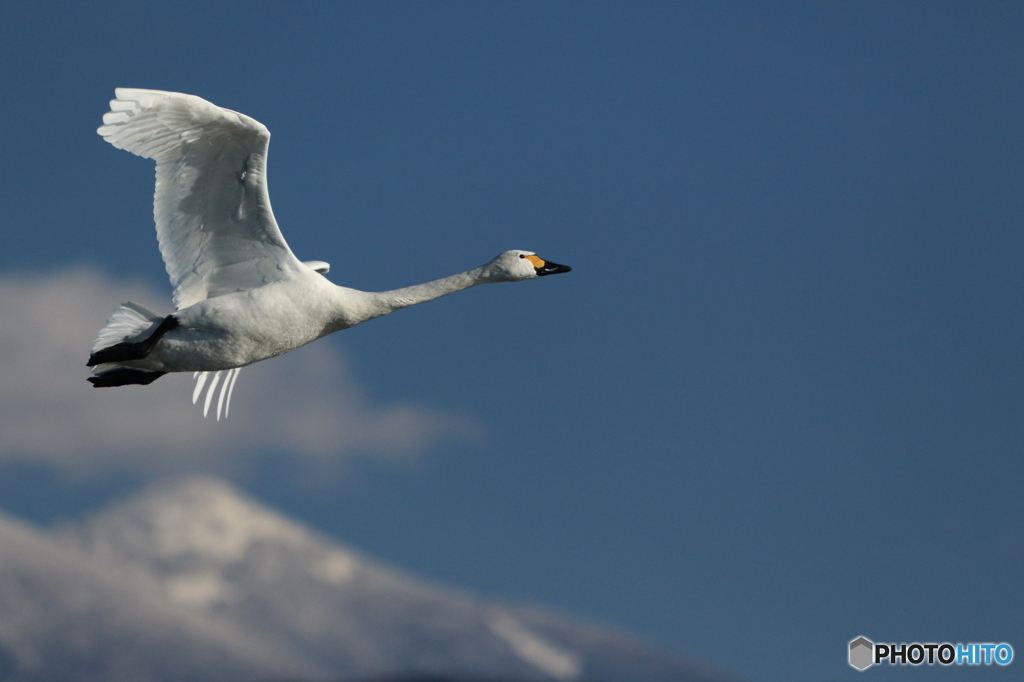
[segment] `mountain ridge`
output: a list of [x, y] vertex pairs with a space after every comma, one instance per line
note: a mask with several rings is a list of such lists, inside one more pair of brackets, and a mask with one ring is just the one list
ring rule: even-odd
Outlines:
[[[110, 634], [131, 629], [144, 640], [154, 613], [168, 621], [150, 637], [157, 642], [167, 628], [178, 633], [182, 653], [194, 645], [209, 661], [218, 660], [210, 648], [224, 653], [222, 667], [231, 674], [208, 676], [202, 666], [186, 676], [188, 655], [179, 656], [178, 668], [155, 658], [150, 671], [132, 678], [138, 682], [219, 679], [256, 679], [361, 680], [433, 675], [441, 679], [542, 680], [626, 682], [723, 682], [726, 678], [696, 664], [663, 655], [625, 635], [536, 606], [494, 601], [423, 579], [364, 554], [280, 514], [220, 479], [206, 476], [162, 481], [81, 521], [63, 525], [44, 534], [0, 517], [0, 531], [21, 528], [51, 561], [94, 578], [75, 577], [86, 592], [96, 592], [123, 604], [147, 604], [150, 620], [132, 610]], [[92, 661], [104, 658], [102, 636], [91, 649]], [[25, 656], [12, 655], [21, 681]], [[145, 668], [145, 654], [132, 662]], [[5, 641], [0, 617], [0, 652]], [[5, 680], [0, 654], [0, 682]], [[6, 591], [0, 583], [0, 605]], [[226, 662], [238, 658], [234, 669]]]
[[[284, 675], [298, 668], [313, 676], [323, 672], [273, 643], [237, 630], [227, 622], [198, 617], [153, 595], [145, 579], [94, 562], [77, 551], [57, 544], [27, 524], [0, 513], [0, 680], [50, 681], [62, 680], [124, 682], [187, 681], [196, 667], [207, 670], [211, 678], [241, 682], [274, 673]], [[184, 666], [179, 652], [188, 651], [188, 661]]]

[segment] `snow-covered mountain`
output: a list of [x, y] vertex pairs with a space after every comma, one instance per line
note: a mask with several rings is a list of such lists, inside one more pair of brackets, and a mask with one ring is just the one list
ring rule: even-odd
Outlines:
[[196, 679], [195, 670], [203, 670], [203, 680], [250, 681], [281, 675], [317, 675], [323, 672], [273, 640], [236, 628], [230, 622], [196, 613], [163, 597], [146, 577], [106, 566], [69, 547], [62, 547], [35, 529], [0, 514], [0, 679], [4, 682], [175, 682]]
[[664, 656], [619, 633], [576, 621], [537, 607], [492, 602], [421, 580], [374, 560], [279, 515], [220, 480], [203, 477], [162, 483], [81, 523], [65, 527], [47, 536], [11, 519], [0, 517], [0, 680], [82, 681], [86, 680], [183, 681], [303, 679], [314, 680], [370, 679], [414, 673], [510, 680], [585, 680], [615, 682], [709, 682], [725, 678], [692, 664]]

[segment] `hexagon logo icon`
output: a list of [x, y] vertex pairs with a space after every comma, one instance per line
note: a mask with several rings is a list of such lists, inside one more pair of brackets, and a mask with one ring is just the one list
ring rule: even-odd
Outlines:
[[862, 636], [849, 642], [849, 664], [858, 670], [862, 671], [873, 664], [873, 642]]

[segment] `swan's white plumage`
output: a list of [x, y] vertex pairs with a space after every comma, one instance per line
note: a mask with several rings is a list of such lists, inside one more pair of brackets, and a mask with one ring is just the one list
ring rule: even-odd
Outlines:
[[305, 261], [303, 264], [320, 274], [326, 275], [330, 271], [330, 267], [329, 263], [322, 261]]
[[98, 133], [116, 147], [157, 162], [154, 213], [159, 244], [174, 289], [174, 301], [178, 310], [223, 294], [247, 290], [286, 278], [301, 265], [286, 243], [272, 213], [266, 179], [266, 161], [270, 135], [265, 126], [247, 116], [214, 105], [196, 96], [148, 90], [118, 88]]
[[92, 353], [125, 340], [132, 341], [150, 331], [162, 321], [163, 317], [142, 305], [134, 302], [125, 302], [114, 312], [108, 320], [107, 325], [100, 333], [93, 345]]
[[285, 242], [271, 210], [266, 173], [269, 131], [256, 120], [191, 95], [151, 90], [119, 88], [97, 132], [116, 147], [156, 161], [154, 211], [159, 247], [173, 286], [177, 312], [165, 319], [142, 305], [127, 302], [116, 311], [95, 342], [90, 362], [96, 375], [90, 379], [97, 387], [150, 382], [167, 372], [194, 371], [193, 404], [206, 392], [202, 410], [207, 416], [216, 396], [216, 417], [227, 416], [241, 366], [280, 355], [323, 336], [406, 307], [483, 283], [524, 280], [572, 269], [545, 261], [528, 251], [506, 251], [483, 266], [431, 282], [384, 292], [367, 292], [336, 286], [323, 277], [331, 268], [325, 261], [298, 261]]

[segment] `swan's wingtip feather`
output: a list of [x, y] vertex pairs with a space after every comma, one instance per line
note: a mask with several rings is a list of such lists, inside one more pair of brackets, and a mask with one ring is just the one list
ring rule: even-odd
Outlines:
[[210, 373], [206, 372], [196, 372], [195, 376], [197, 383], [194, 389], [192, 399], [192, 404], [196, 404]]
[[212, 401], [213, 395], [220, 380], [222, 372], [219, 370], [213, 373], [213, 379], [207, 392], [204, 404], [204, 411], [203, 409], [204, 418], [208, 416], [209, 409]]
[[227, 390], [235, 369], [228, 370], [228, 371], [224, 381], [221, 385], [216, 408], [216, 421], [220, 421]]
[[228, 417], [231, 400], [235, 384], [239, 375], [241, 368], [234, 368], [233, 374], [230, 378], [230, 384], [228, 390], [225, 406], [225, 419]]
[[[208, 416], [213, 400], [219, 385], [220, 389], [217, 401], [215, 414], [216, 420], [220, 421], [222, 414], [225, 419], [229, 416], [230, 405], [235, 383], [242, 368], [234, 368], [227, 370], [193, 372], [196, 380], [196, 385], [193, 391], [192, 403], [196, 405], [205, 388], [206, 392], [203, 407], [204, 418]], [[212, 381], [208, 380], [212, 374]]]
[[124, 101], [137, 102], [144, 107], [150, 106], [155, 100], [166, 97], [172, 93], [165, 91], [134, 88], [127, 88], [119, 87], [114, 89], [116, 99]]

